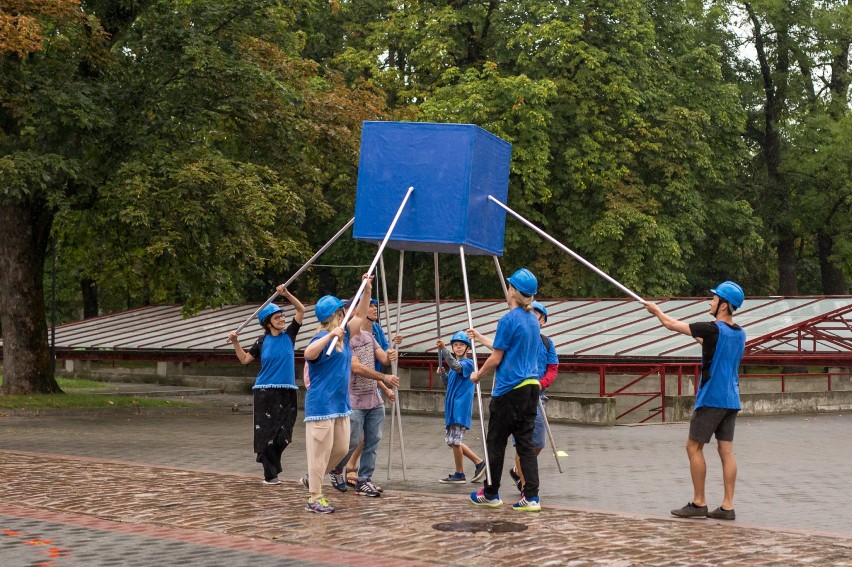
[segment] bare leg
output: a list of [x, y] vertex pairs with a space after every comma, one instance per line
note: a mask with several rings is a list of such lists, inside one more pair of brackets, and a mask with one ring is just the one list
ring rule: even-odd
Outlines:
[[733, 443], [730, 441], [717, 441], [719, 454], [721, 459], [722, 465], [724, 488], [724, 496], [722, 504], [722, 508], [729, 510], [733, 509], [733, 501], [737, 470], [737, 466], [733, 449]]
[[453, 452], [454, 462], [455, 468], [455, 472], [459, 473], [463, 473], [464, 470], [463, 465], [463, 451], [461, 446], [451, 445], [451, 448]]
[[479, 464], [482, 460], [473, 450], [469, 448], [466, 444], [462, 443], [460, 446], [463, 456], [468, 458], [470, 460], [475, 464]]
[[357, 447], [351, 456], [346, 466], [346, 472], [347, 482], [351, 480], [357, 481], [358, 469], [358, 461], [361, 455], [363, 448], [363, 436]]
[[706, 465], [703, 452], [703, 444], [690, 438], [687, 442], [686, 449], [689, 458], [690, 466], [690, 471], [694, 490], [693, 503], [697, 506], [706, 506], [705, 489]]

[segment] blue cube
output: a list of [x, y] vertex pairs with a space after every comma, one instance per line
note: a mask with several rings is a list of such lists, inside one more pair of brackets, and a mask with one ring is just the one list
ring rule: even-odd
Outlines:
[[505, 210], [487, 199], [490, 194], [503, 203], [507, 203], [511, 145], [476, 125], [402, 122], [370, 122], [363, 123], [355, 211], [354, 238], [378, 243], [383, 240], [409, 187], [414, 189], [387, 244], [392, 249], [459, 254], [459, 246], [464, 245], [466, 253], [503, 256]]

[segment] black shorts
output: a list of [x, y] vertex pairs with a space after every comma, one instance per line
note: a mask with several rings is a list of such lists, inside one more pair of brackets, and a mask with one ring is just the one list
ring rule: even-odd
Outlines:
[[736, 417], [739, 410], [722, 408], [706, 407], [700, 407], [694, 410], [690, 423], [689, 438], [704, 444], [709, 443], [714, 433], [717, 441], [733, 441], [734, 435]]

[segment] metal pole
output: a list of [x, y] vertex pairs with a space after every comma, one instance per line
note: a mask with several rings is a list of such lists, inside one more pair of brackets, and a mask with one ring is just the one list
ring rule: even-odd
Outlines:
[[[415, 187], [409, 187], [401, 204], [393, 219], [391, 224], [366, 274], [372, 275], [388, 241], [414, 188]], [[367, 284], [368, 279], [363, 279], [359, 288], [351, 303], [346, 311], [344, 318], [340, 325], [341, 329], [347, 325]], [[336, 344], [339, 337], [335, 336], [330, 343], [325, 354], [330, 355]]]
[[51, 334], [50, 355], [52, 363], [52, 369], [55, 378], [57, 360], [56, 355], [56, 260], [57, 256], [56, 235], [52, 240], [52, 255], [51, 278]]
[[523, 223], [570, 255], [590, 269], [617, 287], [624, 292], [640, 302], [645, 303], [645, 300], [613, 278], [586, 260], [566, 246], [549, 235], [544, 231], [502, 203], [491, 195], [488, 198], [514, 216]]
[[[442, 332], [440, 310], [440, 295], [439, 272], [439, 262], [438, 253], [434, 253], [434, 279], [435, 291], [436, 311], [437, 333], [439, 338], [443, 339]], [[443, 371], [442, 351], [440, 348], [438, 352], [439, 364], [438, 368]]]
[[[487, 447], [481, 388], [478, 380], [475, 387], [479, 411], [482, 437], [485, 454], [487, 484], [492, 485], [491, 477], [490, 464]], [[471, 309], [467, 275], [466, 270], [464, 246], [460, 246], [460, 254], [465, 295], [466, 306], [469, 328], [473, 328], [473, 322]], [[476, 341], [471, 341], [471, 352], [473, 359], [474, 371], [478, 373], [478, 365], [475, 347]]]
[[492, 258], [493, 258], [505, 298], [508, 304], [509, 301], [508, 290], [506, 283], [498, 258], [495, 254]]
[[[398, 388], [394, 386], [394, 392], [396, 398], [394, 408], [397, 418], [396, 422], [399, 429], [399, 434], [403, 479], [406, 480], [405, 450], [401, 414], [401, 403]], [[404, 267], [404, 250], [400, 250], [400, 257], [398, 286], [397, 309], [394, 336], [398, 336], [400, 330], [402, 290]], [[397, 375], [398, 365], [398, 361], [392, 361], [392, 370], [394, 375]]]
[[[355, 221], [354, 216], [321, 248], [294, 274], [284, 283], [285, 287], [289, 286], [292, 282], [316, 261], [322, 253], [324, 253]], [[259, 312], [277, 298], [280, 292], [276, 292], [242, 323], [235, 331], [237, 334], [256, 317]]]
[[[395, 394], [393, 405], [391, 409], [391, 419], [390, 436], [388, 454], [387, 478], [389, 481], [392, 467], [392, 449], [394, 442], [396, 415], [395, 406], [398, 400]], [[385, 303], [389, 303], [387, 291], [386, 274], [382, 256], [380, 259], [380, 268], [382, 284], [382, 291]], [[388, 309], [384, 309], [382, 313], [387, 333], [392, 339], [389, 314]]]
[[539, 409], [544, 419], [543, 419], [548, 437], [557, 466], [561, 475], [563, 472], [559, 461], [554, 439], [552, 433], [549, 423], [547, 419], [544, 405], [540, 397], [538, 401], [539, 405]]

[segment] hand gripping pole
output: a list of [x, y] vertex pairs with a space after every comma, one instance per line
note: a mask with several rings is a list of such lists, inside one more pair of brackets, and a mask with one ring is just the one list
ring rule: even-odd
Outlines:
[[[388, 231], [380, 245], [376, 254], [368, 270], [367, 274], [372, 275], [387, 243], [395, 227], [410, 196], [415, 187], [409, 187], [396, 214], [393, 219]], [[358, 304], [360, 298], [367, 284], [368, 279], [363, 279], [361, 284], [351, 303], [347, 309], [343, 320], [340, 327], [345, 328]], [[330, 355], [336, 344], [339, 338], [335, 336], [330, 343], [325, 355]]]

